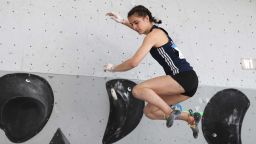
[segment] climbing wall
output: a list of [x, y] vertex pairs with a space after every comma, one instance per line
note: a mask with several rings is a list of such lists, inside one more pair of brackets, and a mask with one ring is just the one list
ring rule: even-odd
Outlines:
[[[54, 95], [54, 104], [52, 113], [47, 123], [39, 133], [23, 143], [26, 144], [39, 144], [43, 143], [47, 144], [57, 138], [53, 138], [56, 132], [64, 136], [66, 141], [68, 141], [72, 144], [87, 143], [101, 143], [106, 129], [110, 111], [110, 105], [106, 87], [106, 82], [115, 78], [110, 77], [105, 78], [82, 76], [73, 76], [63, 75], [47, 74], [33, 73], [47, 80], [53, 89]], [[143, 116], [137, 127], [133, 131], [123, 138], [116, 142], [116, 144], [128, 144], [132, 143], [149, 144], [162, 143], [160, 144], [179, 143], [189, 143], [194, 144], [203, 143], [207, 143], [204, 137], [201, 129], [201, 125], [199, 125], [200, 131], [198, 139], [193, 139], [192, 132], [186, 123], [179, 121], [175, 121], [174, 126], [168, 129], [163, 121], [156, 121], [150, 120], [144, 116]], [[250, 99], [250, 107], [245, 115], [241, 131], [241, 139], [244, 144], [253, 144], [256, 131], [256, 126], [253, 124], [256, 118], [255, 108], [256, 100], [255, 90], [245, 89], [239, 89]], [[181, 104], [184, 110], [191, 108], [195, 111], [203, 112], [206, 105], [213, 96], [219, 91], [224, 89], [226, 87], [218, 87], [200, 86], [195, 96], [191, 99]], [[14, 144], [5, 135], [5, 134], [0, 128], [0, 143], [7, 144]], [[10, 72], [0, 72], [1, 77]], [[138, 82], [138, 80], [133, 80], [134, 82]], [[213, 132], [212, 136], [216, 137]]]
[[[164, 22], [160, 26], [166, 29], [176, 44], [194, 68], [199, 76], [200, 86], [196, 94], [192, 99], [181, 104], [185, 110], [191, 108], [196, 111], [202, 112], [209, 101], [217, 92], [227, 88], [236, 88], [242, 91], [248, 98], [250, 102], [250, 107], [245, 115], [241, 134], [242, 142], [246, 144], [253, 144], [256, 131], [254, 123], [256, 116], [255, 110], [256, 96], [256, 70], [243, 70], [241, 66], [241, 58], [255, 58], [256, 54], [255, 36], [256, 38], [256, 0], [227, 0], [223, 1], [205, 0], [164, 0], [160, 1], [154, 0], [110, 0], [106, 1], [94, 0], [0, 0], [0, 77], [10, 73], [23, 72], [36, 74], [46, 79], [52, 87], [54, 95], [54, 101], [53, 110], [48, 121], [41, 130], [36, 130], [37, 134], [23, 143], [27, 144], [54, 143], [60, 142], [76, 144], [83, 143], [101, 143], [104, 136], [110, 110], [110, 105], [105, 85], [107, 81], [116, 78], [122, 78], [131, 79], [137, 82], [164, 74], [162, 68], [148, 55], [137, 68], [125, 73], [105, 73], [102, 66], [107, 63], [117, 64], [131, 57], [142, 42], [143, 37], [130, 29], [115, 22], [105, 15], [107, 12], [114, 11], [125, 17], [130, 9], [134, 6], [140, 4], [144, 5], [150, 9], [153, 15]], [[201, 131], [198, 138], [194, 140], [190, 129], [184, 122], [177, 122], [172, 128], [167, 129], [164, 122], [148, 120], [144, 115], [137, 127], [129, 134], [116, 143], [121, 144], [128, 144], [132, 143], [149, 144], [189, 143], [194, 144], [207, 143]], [[6, 136], [0, 124], [0, 143], [7, 144], [13, 144]], [[214, 132], [211, 137], [219, 137]], [[1, 98], [6, 95], [0, 94]]]
[[[133, 0], [129, 1], [121, 0], [110, 0], [106, 1], [98, 0], [46, 0], [42, 1], [38, 0], [1, 0], [0, 5], [0, 70], [35, 72], [75, 75], [97, 76], [102, 77], [106, 76], [115, 77], [134, 78], [142, 80], [163, 74], [161, 67], [148, 55], [137, 68], [129, 72], [115, 74], [103, 72], [103, 65], [107, 63], [117, 64], [132, 56], [144, 38], [128, 28], [116, 23], [105, 15], [107, 12], [114, 11], [125, 17], [130, 9], [135, 5], [142, 4], [149, 8], [154, 16], [162, 19], [163, 23], [161, 26], [167, 30], [176, 44], [182, 51], [185, 56], [195, 69], [200, 77], [200, 84], [204, 85], [223, 86], [228, 86], [248, 88], [255, 88], [256, 82], [255, 70], [242, 70], [240, 62], [242, 58], [255, 58], [256, 52], [255, 38], [256, 20], [256, 0], [227, 0], [223, 1], [205, 0], [196, 0], [192, 1], [182, 0], [163, 0], [160, 2], [156, 0]], [[143, 72], [146, 68], [147, 72]]]

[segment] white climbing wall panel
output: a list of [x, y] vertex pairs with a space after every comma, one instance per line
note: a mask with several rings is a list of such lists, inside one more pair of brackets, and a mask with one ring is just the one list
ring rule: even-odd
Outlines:
[[29, 0], [0, 0], [0, 69], [6, 71], [18, 71], [48, 73], [74, 75], [81, 75], [103, 77], [107, 76], [142, 79], [141, 80], [164, 74], [162, 68], [148, 55], [140, 65], [135, 69], [129, 72], [112, 74], [103, 72], [103, 64], [108, 63], [117, 64], [132, 56], [141, 43], [144, 38], [128, 28], [116, 23], [104, 15], [110, 11], [115, 11], [126, 17], [128, 11], [135, 5], [142, 4], [149, 8], [154, 16], [162, 19], [163, 23], [161, 26], [167, 30], [172, 38], [199, 75], [201, 85], [227, 86], [249, 88], [255, 88], [256, 84], [256, 74], [255, 70], [246, 71], [242, 70], [240, 62], [241, 58], [256, 58], [256, 0], [227, 0], [223, 1], [207, 0], [129, 0]]

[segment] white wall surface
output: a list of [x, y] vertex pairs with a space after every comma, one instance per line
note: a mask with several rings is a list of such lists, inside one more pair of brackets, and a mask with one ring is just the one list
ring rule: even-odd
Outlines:
[[252, 88], [256, 87], [256, 70], [246, 71], [241, 69], [240, 60], [242, 58], [256, 57], [256, 0], [227, 0], [223, 1], [207, 0], [133, 0], [129, 1], [123, 0], [20, 0], [0, 0], [0, 69], [6, 71], [18, 71], [91, 76], [105, 77], [105, 76], [141, 79], [141, 80], [164, 74], [162, 68], [148, 55], [141, 64], [137, 68], [126, 73], [103, 73], [103, 65], [106, 63], [112, 63], [117, 64], [133, 55], [133, 54], [142, 42], [143, 37], [129, 29], [117, 23], [105, 16], [106, 12], [113, 11], [118, 12], [125, 17], [128, 11], [136, 4], [142, 4], [150, 9], [153, 15], [163, 20], [162, 27], [166, 29], [188, 60], [196, 70], [200, 78], [200, 85], [228, 86], [233, 87]]

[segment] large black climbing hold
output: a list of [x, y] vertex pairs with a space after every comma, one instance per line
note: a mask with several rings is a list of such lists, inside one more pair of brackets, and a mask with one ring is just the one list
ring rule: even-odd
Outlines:
[[53, 137], [49, 144], [70, 144], [70, 143], [66, 137], [63, 133], [60, 128], [58, 128]]
[[0, 128], [4, 130], [6, 135], [10, 141], [17, 143], [23, 142], [31, 138], [37, 134], [44, 126], [47, 122], [51, 114], [53, 107], [54, 100], [52, 88], [46, 80], [36, 75], [23, 73], [16, 73], [12, 74], [8, 74], [0, 78]]
[[133, 97], [132, 92], [133, 87], [137, 84], [129, 80], [121, 79], [113, 79], [115, 80], [111, 80], [106, 83], [106, 87], [109, 98], [110, 106], [110, 112], [108, 121], [104, 136], [102, 140], [103, 144], [110, 144], [115, 142], [121, 139], [127, 135], [133, 130], [134, 130], [139, 123], [143, 115], [144, 103], [144, 101], [139, 100]]
[[236, 89], [226, 89], [221, 91], [220, 91], [213, 96], [205, 108], [204, 113], [202, 120], [202, 130], [205, 138], [208, 143], [209, 144], [241, 144], [241, 130], [243, 119], [250, 104], [250, 102], [246, 95], [244, 94], [240, 91]]

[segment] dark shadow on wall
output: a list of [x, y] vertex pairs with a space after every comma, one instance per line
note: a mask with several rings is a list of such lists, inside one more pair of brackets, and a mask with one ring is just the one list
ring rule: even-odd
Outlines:
[[54, 100], [53, 92], [51, 87], [47, 81], [41, 77], [32, 74], [20, 73], [15, 73], [13, 74], [9, 74], [4, 76], [0, 78], [0, 127], [4, 130], [6, 135], [10, 141], [17, 143], [23, 142], [30, 139], [34, 136], [44, 127], [48, 120], [51, 114], [53, 108]]

